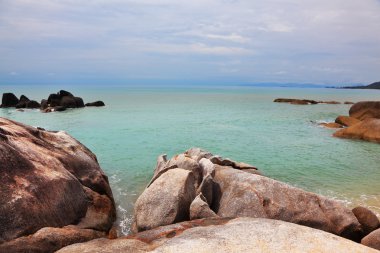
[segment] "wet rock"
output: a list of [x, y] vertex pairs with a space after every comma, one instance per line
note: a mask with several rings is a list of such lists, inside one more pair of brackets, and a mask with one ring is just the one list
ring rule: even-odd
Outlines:
[[343, 115], [336, 117], [335, 123], [339, 124], [343, 126], [351, 126], [355, 124], [360, 122], [361, 121], [357, 119], [352, 117], [346, 116], [341, 116]]
[[327, 128], [334, 128], [332, 129], [337, 128], [343, 128], [343, 126], [341, 124], [333, 122], [329, 123], [320, 123], [319, 125], [324, 127]]
[[341, 138], [354, 139], [358, 139], [367, 141], [380, 143], [380, 119], [378, 119], [368, 118], [364, 120], [351, 126], [344, 129], [338, 130], [340, 131], [335, 132], [333, 136]]

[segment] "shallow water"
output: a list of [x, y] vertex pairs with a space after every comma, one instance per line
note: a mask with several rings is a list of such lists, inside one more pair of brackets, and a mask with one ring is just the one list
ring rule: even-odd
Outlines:
[[350, 206], [361, 204], [380, 214], [380, 145], [366, 142], [338, 139], [331, 136], [334, 130], [319, 128], [315, 122], [332, 121], [339, 115], [347, 115], [350, 105], [328, 105], [324, 104], [300, 106], [273, 102], [274, 98], [283, 97], [346, 101], [380, 100], [380, 90], [358, 90], [291, 88], [229, 87], [82, 87], [20, 86], [6, 87], [2, 86], [0, 92], [13, 92], [18, 96], [24, 94], [33, 99], [39, 100], [60, 89], [64, 88], [83, 98], [87, 102], [103, 99], [107, 106], [102, 108], [88, 108], [69, 110], [64, 112], [44, 114], [36, 110], [17, 111], [13, 109], [0, 109], [0, 116], [52, 130], [64, 130], [89, 147], [97, 156], [102, 168], [109, 177], [119, 212], [119, 222], [124, 233], [128, 232], [134, 202], [152, 176], [156, 158], [159, 154], [166, 153], [170, 157], [191, 147], [201, 147], [213, 153], [255, 165], [261, 169], [265, 175], [305, 189], [345, 201]]

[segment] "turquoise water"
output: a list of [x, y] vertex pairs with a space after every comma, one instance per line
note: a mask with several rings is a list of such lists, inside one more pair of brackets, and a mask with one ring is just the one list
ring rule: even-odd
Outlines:
[[12, 91], [18, 96], [24, 94], [33, 99], [39, 100], [60, 89], [64, 88], [84, 98], [85, 102], [103, 100], [107, 106], [102, 108], [87, 108], [70, 110], [60, 113], [42, 114], [38, 110], [21, 112], [11, 109], [0, 109], [0, 116], [52, 130], [64, 130], [89, 147], [97, 156], [102, 168], [109, 177], [119, 212], [119, 222], [123, 231], [128, 232], [134, 202], [151, 177], [156, 158], [159, 154], [166, 153], [170, 156], [182, 152], [191, 147], [201, 147], [213, 153], [255, 165], [261, 169], [265, 175], [305, 189], [345, 201], [350, 206], [361, 204], [380, 214], [380, 145], [366, 142], [338, 139], [331, 136], [334, 131], [318, 127], [315, 122], [332, 121], [339, 115], [347, 115], [350, 105], [317, 105], [299, 106], [273, 102], [274, 98], [283, 97], [346, 101], [380, 100], [380, 90], [354, 90], [290, 88], [228, 87], [122, 87], [37, 87], [2, 87], [0, 92]]

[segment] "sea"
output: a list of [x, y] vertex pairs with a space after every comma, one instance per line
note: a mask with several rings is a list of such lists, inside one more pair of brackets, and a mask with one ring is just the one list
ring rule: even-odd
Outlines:
[[89, 102], [100, 100], [105, 101], [106, 107], [92, 108], [70, 109], [63, 112], [42, 113], [38, 110], [26, 110], [22, 112], [12, 108], [0, 109], [0, 116], [49, 130], [63, 130], [80, 141], [95, 153], [103, 170], [108, 176], [117, 207], [118, 215], [117, 224], [122, 234], [130, 233], [134, 203], [146, 186], [153, 174], [157, 156], [161, 154], [167, 154], [169, 158], [192, 147], [199, 147], [218, 155], [257, 166], [264, 175], [300, 188], [342, 201], [345, 205], [352, 207], [363, 205], [380, 215], [380, 145], [363, 141], [340, 139], [331, 137], [335, 130], [320, 127], [317, 123], [334, 121], [338, 115], [348, 115], [350, 105], [340, 104], [295, 105], [272, 102], [277, 98], [298, 98], [328, 101], [333, 100], [341, 102], [349, 101], [380, 100], [380, 90], [360, 90], [320, 88], [230, 86], [105, 86], [79, 86], [71, 85], [51, 86], [47, 85], [7, 86], [2, 85], [0, 92], [12, 92], [19, 96], [23, 94], [31, 99], [39, 101], [62, 89], [67, 90]]

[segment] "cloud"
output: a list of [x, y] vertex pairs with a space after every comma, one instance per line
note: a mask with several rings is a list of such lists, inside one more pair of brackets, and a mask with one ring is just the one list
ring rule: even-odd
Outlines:
[[[70, 75], [74, 77], [83, 73], [92, 73], [94, 79], [101, 75], [122, 79], [133, 74], [136, 78], [153, 77], [187, 78], [186, 75], [218, 80], [226, 75], [246, 81], [259, 82], [282, 80], [289, 82], [338, 82], [342, 79], [355, 81], [368, 82], [378, 79], [378, 69], [380, 69], [380, 2], [375, 0], [321, 0], [317, 1], [275, 0], [262, 1], [250, 0], [195, 0], [191, 1], [165, 0], [97, 0], [91, 1], [75, 0], [42, 0], [38, 1], [26, 0], [2, 0], [0, 4], [0, 80], [4, 80], [16, 69], [25, 76], [29, 73], [41, 73], [39, 78], [44, 78], [47, 73], [55, 73], [55, 77]], [[222, 65], [229, 62], [240, 62], [235, 65]]]

